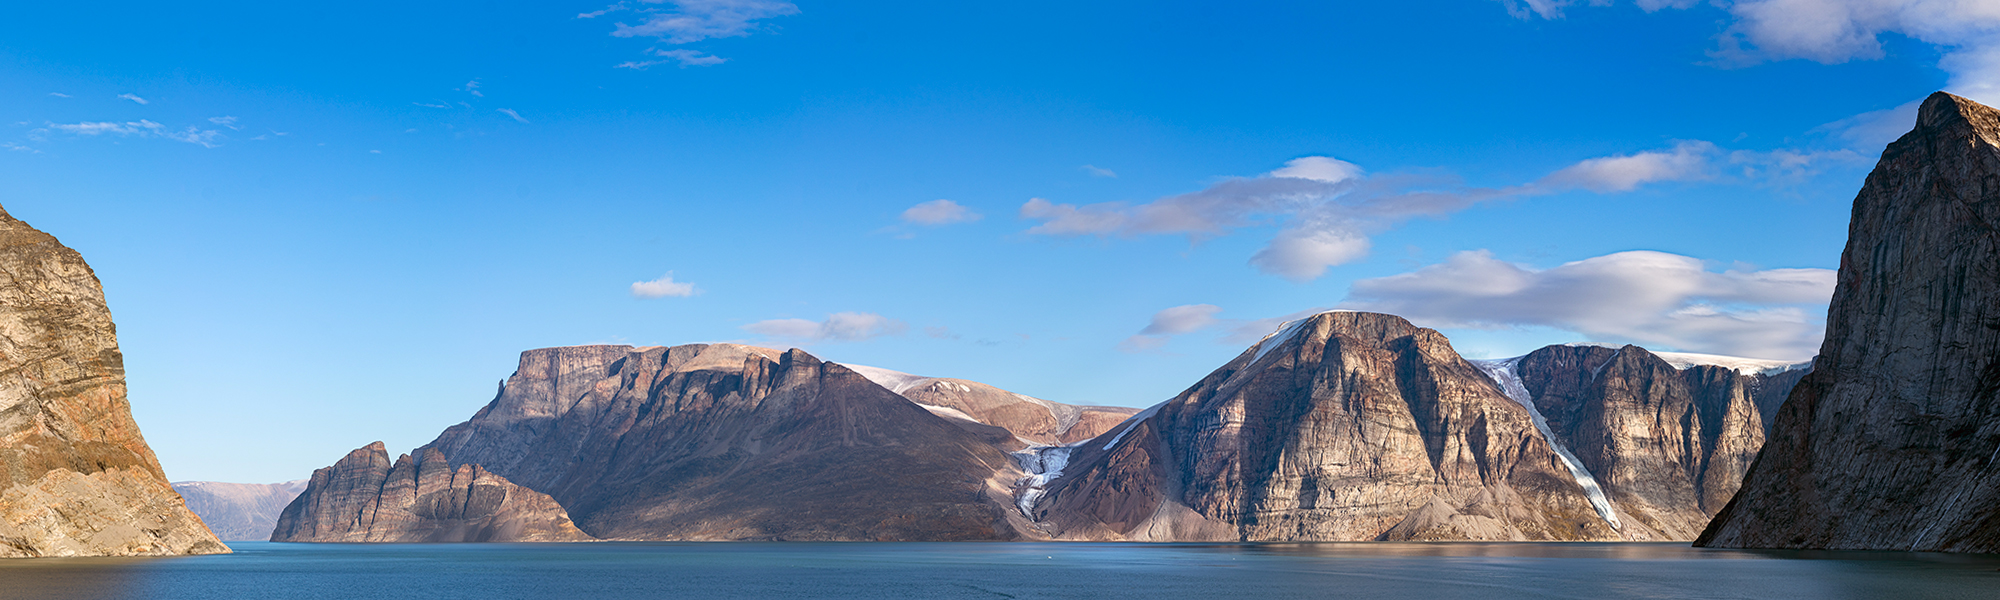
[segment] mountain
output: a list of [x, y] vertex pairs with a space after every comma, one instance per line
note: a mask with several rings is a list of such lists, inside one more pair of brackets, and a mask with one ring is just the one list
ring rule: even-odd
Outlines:
[[131, 415], [116, 331], [96, 274], [76, 251], [0, 210], [0, 294], [0, 557], [179, 555], [229, 553], [173, 489]]
[[1692, 540], [1735, 493], [1744, 473], [1764, 443], [1767, 429], [1758, 404], [1758, 391], [1780, 387], [1796, 379], [1804, 364], [1675, 353], [1654, 353], [1637, 346], [1558, 345], [1544, 348], [1508, 362], [1548, 425], [1549, 432], [1595, 478], [1625, 524], [1625, 538]]
[[1072, 443], [1093, 438], [1141, 410], [1127, 407], [1081, 406], [1053, 402], [1007, 391], [987, 384], [960, 379], [924, 377], [880, 368], [849, 364], [844, 366], [941, 416], [1000, 427], [1018, 437], [1024, 445], [1056, 445]]
[[269, 541], [280, 512], [305, 489], [308, 479], [275, 484], [250, 484], [194, 481], [172, 482], [172, 487], [184, 498], [189, 509], [202, 518], [213, 532], [223, 541]]
[[1287, 324], [1170, 401], [1149, 410], [1097, 439], [1069, 447], [1041, 449], [1039, 494], [1024, 495], [1022, 506], [1039, 530], [1058, 539], [1173, 541], [1514, 540], [1690, 540], [1727, 498], [1765, 437], [1756, 394], [1795, 378], [1796, 364], [1703, 355], [1672, 355], [1674, 363], [1638, 347], [1552, 346], [1515, 359], [1468, 361], [1457, 354], [1443, 336], [1391, 315], [1332, 311]]
[[416, 457], [401, 454], [392, 465], [383, 443], [377, 442], [351, 452], [333, 466], [316, 470], [303, 492], [284, 509], [268, 539], [280, 542], [539, 542], [584, 541], [593, 539], [576, 528], [563, 508], [548, 496], [514, 484], [475, 465], [452, 467], [436, 449], [421, 450]]
[[1740, 492], [1711, 523], [1696, 544], [1710, 547], [1876, 549], [1972, 552], [2000, 552], [2000, 400], [2000, 110], [1940, 92], [1923, 101], [1913, 130], [1888, 146], [1856, 198], [1818, 360], [1777, 413], [1769, 441], [1749, 471]]
[[664, 540], [989, 540], [1018, 538], [1011, 486], [1023, 475], [1004, 449], [1019, 443], [1006, 428], [944, 419], [845, 365], [824, 362], [801, 350], [780, 351], [732, 344], [699, 344], [669, 347], [581, 346], [527, 351], [495, 399], [466, 422], [451, 427], [429, 445], [455, 465], [476, 464], [521, 485], [550, 495], [569, 511], [583, 531], [600, 538]]

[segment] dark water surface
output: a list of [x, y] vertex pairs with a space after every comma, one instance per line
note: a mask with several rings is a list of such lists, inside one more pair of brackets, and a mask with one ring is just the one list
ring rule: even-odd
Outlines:
[[235, 555], [155, 559], [45, 559], [0, 561], [0, 598], [50, 600], [114, 598], [175, 599], [408, 599], [869, 598], [1392, 598], [1404, 599], [1623, 598], [1891, 598], [2000, 599], [2000, 556], [1847, 552], [1753, 552], [1693, 549], [1683, 544], [1614, 543], [1052, 544], [994, 543], [615, 543], [455, 545], [340, 545], [237, 542]]

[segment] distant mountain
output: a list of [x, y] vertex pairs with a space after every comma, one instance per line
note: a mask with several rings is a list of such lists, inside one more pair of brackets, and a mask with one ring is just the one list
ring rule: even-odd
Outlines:
[[1819, 359], [1777, 413], [1769, 442], [1748, 473], [1741, 490], [1696, 542], [1700, 546], [1751, 548], [1819, 548], [2000, 553], [2000, 347], [2000, 111], [1948, 93], [1936, 93], [1922, 103], [1914, 129], [1887, 147], [1855, 199]]
[[93, 270], [76, 251], [0, 209], [0, 332], [0, 557], [141, 556], [229, 553], [170, 486], [159, 463], [134, 421], [127, 396], [123, 358], [101, 286]]
[[173, 482], [172, 486], [185, 500], [189, 509], [199, 516], [219, 538], [225, 541], [264, 541], [269, 540], [279, 514], [306, 486], [308, 480], [302, 479], [278, 484], [252, 484], [193, 481]]
[[1513, 360], [1467, 361], [1441, 335], [1391, 315], [1333, 311], [1289, 323], [1173, 399], [1139, 415], [1106, 435], [1073, 447], [1043, 450], [1054, 467], [1041, 498], [1024, 504], [1040, 530], [1057, 539], [1317, 541], [1352, 540], [1540, 540], [1691, 539], [1727, 496], [1764, 437], [1756, 390], [1786, 385], [1787, 371], [1693, 364], [1683, 371], [1645, 349], [1553, 346]]
[[845, 364], [850, 369], [932, 411], [948, 418], [960, 418], [1007, 429], [1021, 440], [1023, 445], [1055, 445], [1071, 443], [1092, 438], [1115, 426], [1141, 409], [1127, 407], [1081, 406], [1053, 402], [1008, 391], [982, 383], [959, 379], [926, 377], [873, 367]]

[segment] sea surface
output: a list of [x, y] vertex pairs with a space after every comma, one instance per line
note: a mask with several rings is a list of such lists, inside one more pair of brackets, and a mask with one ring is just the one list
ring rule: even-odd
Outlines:
[[1639, 598], [2000, 599], [2000, 555], [1704, 550], [1677, 543], [1435, 543], [1197, 544], [976, 543], [616, 543], [451, 545], [357, 545], [233, 542], [236, 554], [180, 558], [0, 560], [0, 598], [48, 600], [119, 598], [152, 599], [557, 599], [612, 600], [664, 598], [719, 599], [848, 598], [944, 599], [1043, 598], [1364, 598], [1501, 600], [1519, 598]]

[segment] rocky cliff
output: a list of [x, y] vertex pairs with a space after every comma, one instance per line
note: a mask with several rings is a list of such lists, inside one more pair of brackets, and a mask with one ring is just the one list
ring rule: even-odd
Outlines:
[[1621, 534], [1594, 508], [1586, 488], [1545, 441], [1530, 410], [1507, 395], [1480, 367], [1460, 357], [1442, 335], [1390, 315], [1335, 311], [1292, 322], [1173, 399], [1072, 450], [1043, 498], [1029, 509], [1044, 532], [1061, 539], [1186, 540], [1618, 540]]
[[450, 428], [429, 446], [456, 464], [479, 464], [524, 486], [548, 493], [569, 510], [584, 531], [602, 538], [665, 540], [984, 540], [1017, 538], [1009, 486], [1021, 475], [1003, 449], [1014, 437], [999, 427], [968, 428], [941, 417], [842, 365], [824, 362], [800, 350], [782, 352], [730, 343], [671, 347], [583, 346], [528, 351], [495, 399], [468, 421]]
[[316, 470], [303, 492], [284, 509], [268, 539], [281, 542], [547, 542], [584, 541], [593, 539], [575, 527], [565, 510], [546, 495], [518, 486], [473, 464], [454, 467], [435, 449], [421, 450], [415, 458], [405, 453], [391, 463], [383, 443], [378, 442], [353, 451], [332, 466]]
[[1073, 443], [1097, 436], [1141, 410], [1127, 407], [1081, 406], [1054, 402], [1011, 392], [983, 383], [960, 379], [924, 377], [880, 368], [857, 365], [844, 365], [882, 386], [947, 418], [961, 418], [1007, 430], [1027, 445], [1057, 445]]
[[282, 510], [305, 489], [308, 479], [275, 484], [251, 484], [193, 481], [175, 482], [171, 485], [184, 498], [189, 509], [202, 518], [216, 535], [223, 541], [262, 541], [269, 540]]
[[2000, 397], [2000, 229], [2000, 111], [1940, 92], [1922, 103], [1915, 128], [1887, 148], [1855, 200], [1820, 357], [1777, 413], [1770, 437], [1737, 495], [1703, 533], [1697, 545], [1721, 547], [1880, 549], [2000, 553]]
[[1724, 366], [1682, 363], [1681, 368], [1639, 346], [1560, 345], [1543, 348], [1514, 361], [1514, 368], [1555, 437], [1592, 474], [1628, 525], [1626, 538], [1693, 540], [1735, 492], [1745, 472], [1764, 443], [1766, 430], [1757, 400], [1759, 392], [1783, 386], [1796, 379], [1795, 369], [1744, 372]]
[[122, 355], [98, 279], [79, 254], [0, 209], [0, 320], [0, 557], [173, 555], [229, 552], [187, 507], [170, 485], [133, 419], [127, 398]]

